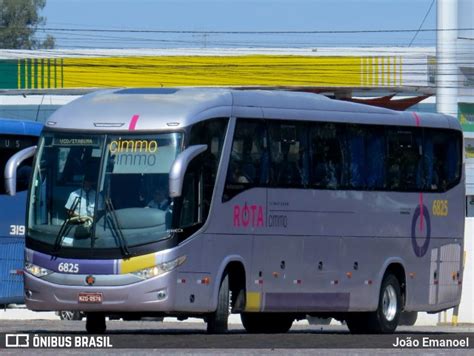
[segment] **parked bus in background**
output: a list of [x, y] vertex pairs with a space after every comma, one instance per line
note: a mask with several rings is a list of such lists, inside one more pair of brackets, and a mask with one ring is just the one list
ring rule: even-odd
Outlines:
[[[32, 165], [32, 157], [22, 162], [17, 170], [16, 181], [16, 196], [7, 195], [2, 183], [0, 189], [0, 276], [1, 280], [0, 287], [0, 305], [4, 306], [11, 304], [24, 303], [23, 277], [24, 254], [25, 215], [27, 191]], [[7, 161], [15, 154], [25, 149], [36, 145], [43, 125], [32, 121], [15, 120], [0, 118], [0, 173], [4, 179], [4, 171]]]
[[229, 312], [239, 313], [247, 332], [287, 332], [295, 319], [302, 319], [307, 315], [345, 320], [352, 333], [389, 333], [395, 331], [402, 311], [438, 312], [459, 305], [461, 293], [465, 198], [461, 128], [456, 119], [443, 115], [400, 112], [333, 100], [318, 95], [296, 92], [191, 88], [187, 89], [120, 89], [89, 94], [57, 110], [46, 123], [38, 148], [27, 211], [25, 282], [26, 305], [33, 310], [75, 310], [87, 313], [87, 332], [105, 332], [105, 316], [132, 313], [139, 315], [202, 317], [210, 333], [226, 332]]

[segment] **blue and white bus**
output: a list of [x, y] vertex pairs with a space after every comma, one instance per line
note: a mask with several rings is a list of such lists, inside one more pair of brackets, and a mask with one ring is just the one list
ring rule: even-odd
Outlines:
[[351, 333], [390, 333], [396, 329], [401, 312], [436, 312], [458, 306], [461, 297], [465, 202], [462, 129], [456, 118], [435, 114], [401, 112], [333, 100], [315, 94], [273, 91], [190, 88], [186, 89], [118, 89], [89, 94], [59, 109], [47, 121], [38, 147], [28, 204], [26, 240], [25, 282], [26, 305], [33, 310], [78, 310], [87, 314], [86, 329], [90, 332], [105, 332], [107, 315], [126, 314], [204, 318], [210, 333], [226, 332], [229, 313], [239, 313], [247, 332], [287, 332], [294, 321], [308, 315], [346, 320]]
[[[17, 171], [16, 196], [9, 196], [6, 192], [2, 183], [0, 187], [0, 300], [0, 305], [24, 302], [23, 280], [24, 252], [25, 215], [27, 191], [32, 164], [32, 158], [22, 162]], [[28, 147], [36, 146], [41, 129], [43, 125], [37, 122], [0, 118], [0, 172], [4, 179], [4, 169], [7, 162], [13, 155]]]

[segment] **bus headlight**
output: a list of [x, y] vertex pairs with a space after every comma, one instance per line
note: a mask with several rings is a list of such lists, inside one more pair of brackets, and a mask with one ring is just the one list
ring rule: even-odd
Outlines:
[[53, 271], [27, 262], [26, 264], [25, 262], [25, 271], [35, 276], [40, 278], [52, 273]]
[[181, 256], [171, 261], [164, 262], [152, 267], [147, 268], [133, 272], [131, 273], [143, 279], [147, 279], [155, 277], [171, 271], [175, 269], [181, 265], [186, 261], [186, 256]]

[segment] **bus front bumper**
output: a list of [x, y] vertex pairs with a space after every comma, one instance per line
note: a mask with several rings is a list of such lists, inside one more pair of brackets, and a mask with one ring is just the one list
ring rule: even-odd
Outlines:
[[112, 312], [144, 312], [148, 311], [159, 312], [166, 312], [174, 310], [173, 304], [176, 284], [171, 281], [176, 282], [175, 272], [170, 272], [163, 275], [127, 285], [100, 286], [78, 285], [67, 285], [49, 282], [25, 272], [25, 302], [29, 310], [40, 311], [57, 311], [68, 310]]

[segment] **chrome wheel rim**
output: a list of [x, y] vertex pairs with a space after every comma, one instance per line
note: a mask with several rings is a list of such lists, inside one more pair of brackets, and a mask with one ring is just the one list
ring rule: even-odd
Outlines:
[[385, 289], [383, 294], [382, 303], [382, 310], [383, 314], [387, 321], [393, 321], [397, 312], [397, 299], [395, 290], [393, 286], [392, 285], [388, 285]]

